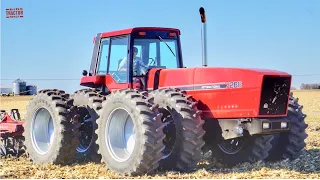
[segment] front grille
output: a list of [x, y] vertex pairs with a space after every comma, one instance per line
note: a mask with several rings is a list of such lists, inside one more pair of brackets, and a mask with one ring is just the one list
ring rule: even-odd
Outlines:
[[259, 115], [282, 115], [286, 113], [287, 106], [289, 93], [290, 93], [290, 87], [291, 77], [280, 77], [268, 76], [264, 76], [262, 85], [260, 103], [259, 111]]
[[271, 124], [271, 128], [274, 130], [280, 130], [281, 128], [281, 122], [272, 122]]

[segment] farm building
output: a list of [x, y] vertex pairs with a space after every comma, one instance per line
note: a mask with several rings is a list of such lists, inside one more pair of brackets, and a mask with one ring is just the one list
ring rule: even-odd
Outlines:
[[16, 95], [33, 95], [37, 93], [37, 87], [33, 85], [26, 85], [28, 84], [24, 81], [20, 79], [15, 79], [17, 80], [13, 81], [12, 87], [13, 86], [12, 90], [15, 96]]
[[13, 81], [13, 91], [14, 95], [19, 95], [25, 93], [26, 89], [26, 82], [20, 79], [15, 79], [17, 80]]
[[7, 94], [11, 93], [15, 95], [33, 95], [37, 94], [37, 86], [31, 85], [26, 85], [28, 84], [24, 81], [20, 79], [16, 79], [16, 80], [12, 82], [12, 87], [11, 87], [7, 85], [1, 84], [0, 87], [0, 94]]

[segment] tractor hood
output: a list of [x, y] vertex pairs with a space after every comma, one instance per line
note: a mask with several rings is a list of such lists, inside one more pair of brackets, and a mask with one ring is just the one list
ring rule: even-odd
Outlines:
[[[204, 105], [201, 109], [207, 110], [210, 116], [223, 118], [242, 117], [273, 116], [272, 115], [282, 116], [286, 115], [287, 102], [291, 84], [291, 75], [287, 73], [279, 71], [264, 69], [229, 68], [228, 68], [182, 68], [178, 69], [152, 69], [149, 74], [148, 81], [148, 88], [149, 90], [161, 88], [176, 88], [185, 91], [190, 95], [191, 95]], [[275, 96], [279, 96], [276, 103], [269, 101], [275, 98]], [[270, 107], [275, 107], [274, 111], [270, 110]], [[268, 106], [265, 104], [268, 104], [269, 110], [263, 108]], [[280, 102], [281, 101], [282, 105], [276, 104]]]
[[214, 67], [210, 68], [190, 68], [168, 69], [152, 69], [150, 73], [149, 72], [150, 77], [148, 83], [148, 89], [155, 88], [149, 86], [152, 85], [159, 87], [167, 87], [178, 88], [182, 90], [192, 90], [214, 88], [249, 88], [260, 87], [264, 76], [285, 77], [291, 78], [290, 74], [283, 72], [274, 70], [253, 68], [249, 69], [243, 68], [219, 68]]

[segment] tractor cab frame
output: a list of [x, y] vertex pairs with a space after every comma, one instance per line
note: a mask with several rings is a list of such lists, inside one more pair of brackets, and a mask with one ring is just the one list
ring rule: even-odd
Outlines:
[[[183, 64], [180, 40], [180, 30], [171, 28], [161, 28], [140, 27], [125, 30], [103, 33], [99, 33], [94, 39], [94, 47], [89, 74], [85, 69], [83, 72], [83, 76], [81, 80], [81, 85], [84, 86], [102, 89], [105, 92], [117, 89], [128, 88], [137, 88], [146, 89], [147, 75], [149, 70], [153, 68], [159, 68], [163, 69], [174, 68], [182, 68]], [[136, 54], [138, 61], [143, 62], [143, 64], [134, 60], [134, 47], [138, 49], [138, 53]], [[124, 68], [120, 69], [120, 63], [124, 64]], [[147, 65], [144, 68], [143, 65]]]

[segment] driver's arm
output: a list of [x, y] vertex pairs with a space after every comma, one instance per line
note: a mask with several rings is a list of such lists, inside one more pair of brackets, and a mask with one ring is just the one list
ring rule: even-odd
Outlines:
[[148, 68], [148, 66], [144, 64], [144, 63], [141, 58], [138, 58], [137, 61], [139, 64], [141, 66], [145, 68]]
[[144, 62], [140, 59], [142, 58], [138, 58], [137, 61], [138, 64], [139, 62], [139, 66], [142, 73], [145, 74], [148, 68], [148, 66], [144, 64]]

